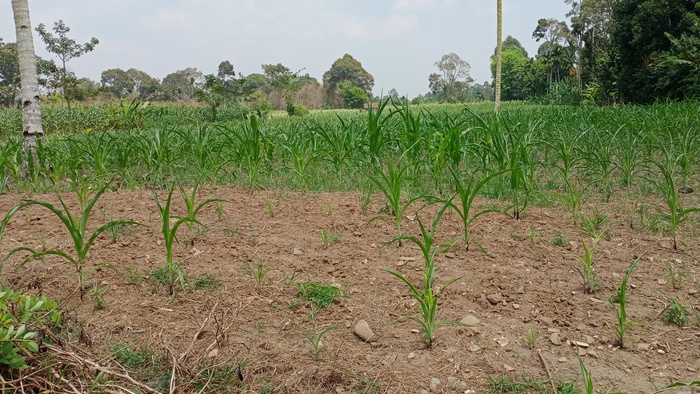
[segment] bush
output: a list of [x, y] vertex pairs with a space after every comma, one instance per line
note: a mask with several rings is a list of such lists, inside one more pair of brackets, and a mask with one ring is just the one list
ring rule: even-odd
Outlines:
[[300, 104], [288, 104], [286, 108], [287, 112], [289, 116], [302, 116], [307, 115], [309, 114], [309, 110], [304, 106]]

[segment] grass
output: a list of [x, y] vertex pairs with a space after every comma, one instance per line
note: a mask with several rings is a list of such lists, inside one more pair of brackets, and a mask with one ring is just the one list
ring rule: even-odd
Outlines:
[[298, 290], [298, 294], [303, 298], [312, 304], [315, 308], [326, 308], [331, 306], [336, 298], [337, 298], [342, 294], [339, 288], [323, 282], [300, 282], [296, 284]]
[[669, 305], [665, 309], [663, 319], [666, 322], [674, 324], [680, 327], [682, 327], [686, 325], [688, 321], [688, 309], [682, 305], [678, 302], [678, 297], [674, 297], [669, 299]]

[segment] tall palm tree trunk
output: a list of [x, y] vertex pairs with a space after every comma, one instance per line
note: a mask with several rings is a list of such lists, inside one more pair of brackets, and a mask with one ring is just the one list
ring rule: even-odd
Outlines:
[[39, 164], [36, 152], [37, 140], [44, 136], [42, 125], [40, 98], [36, 62], [30, 18], [28, 0], [12, 0], [12, 5], [15, 22], [21, 85], [21, 97], [23, 136], [23, 149], [28, 159], [30, 154], [35, 165]]
[[500, 108], [501, 94], [501, 84], [502, 62], [502, 0], [497, 0], [497, 40], [496, 63], [496, 70], [495, 93], [495, 112], [498, 113]]

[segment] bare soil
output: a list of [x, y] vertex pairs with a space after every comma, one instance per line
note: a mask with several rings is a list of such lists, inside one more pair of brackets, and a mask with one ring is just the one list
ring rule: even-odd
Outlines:
[[[553, 380], [582, 381], [573, 341], [586, 342], [582, 357], [599, 392], [651, 393], [675, 381], [689, 382], [700, 377], [700, 330], [690, 307], [700, 305], [700, 247], [691, 223], [683, 224], [679, 237], [686, 244], [673, 251], [667, 236], [655, 235], [641, 228], [630, 229], [626, 205], [617, 200], [597, 206], [609, 216], [612, 239], [600, 241], [595, 251], [596, 271], [604, 287], [594, 294], [584, 294], [578, 261], [569, 254], [584, 254], [578, 239], [588, 239], [562, 207], [532, 208], [520, 222], [498, 213], [479, 217], [471, 230], [486, 253], [473, 246], [465, 251], [461, 242], [449, 253], [438, 256], [438, 284], [457, 277], [463, 277], [440, 294], [438, 318], [458, 321], [471, 314], [481, 322], [473, 327], [441, 325], [433, 349], [427, 349], [415, 321], [399, 318], [420, 312], [406, 285], [383, 269], [400, 270], [420, 284], [421, 274], [410, 266], [422, 263], [420, 250], [412, 244], [387, 244], [395, 235], [393, 224], [382, 219], [368, 223], [385, 204], [379, 194], [363, 213], [358, 193], [315, 194], [286, 191], [255, 191], [210, 186], [198, 198], [223, 198], [229, 201], [218, 214], [216, 203], [205, 207], [198, 218], [208, 229], [181, 228], [175, 254], [191, 284], [204, 274], [213, 274], [222, 285], [211, 290], [177, 291], [174, 298], [149, 275], [166, 261], [160, 219], [150, 190], [108, 192], [101, 197], [91, 219], [93, 229], [105, 222], [102, 211], [110, 218], [135, 220], [145, 225], [123, 234], [114, 243], [104, 233], [90, 250], [89, 264], [107, 264], [115, 269], [97, 269], [87, 280], [105, 287], [105, 308], [97, 309], [89, 296], [81, 302], [73, 282], [63, 276], [76, 274], [71, 264], [53, 257], [19, 266], [20, 256], [12, 256], [2, 271], [2, 281], [16, 290], [48, 295], [63, 302], [66, 316], [81, 324], [83, 347], [107, 363], [111, 347], [118, 342], [164, 354], [165, 369], [189, 362], [242, 365], [242, 391], [255, 393], [270, 387], [276, 392], [374, 392], [417, 393], [427, 388], [432, 377], [442, 380], [434, 392], [456, 392], [447, 387], [448, 376], [467, 383], [459, 392], [480, 392], [490, 387], [489, 378], [505, 375], [515, 380], [525, 377], [547, 382], [546, 365]], [[44, 208], [33, 206], [17, 213], [7, 227], [0, 249], [2, 255], [19, 246], [70, 251], [70, 237], [57, 218]], [[306, 334], [311, 333], [310, 304], [299, 296], [294, 282], [325, 281], [346, 293], [330, 307], [316, 310], [317, 328], [336, 327], [325, 334], [319, 359], [314, 361]], [[630, 318], [644, 327], [629, 329], [624, 350], [614, 347], [616, 318], [608, 299], [621, 282], [624, 272], [634, 259], [643, 255], [631, 277], [627, 311]], [[689, 309], [688, 326], [680, 327], [662, 321], [661, 314], [672, 296]], [[438, 227], [438, 237], [444, 242], [462, 233], [457, 214], [447, 213]], [[352, 333], [358, 320], [365, 319], [376, 335], [367, 343]], [[245, 268], [243, 261], [271, 270], [260, 287]], [[680, 289], [674, 289], [667, 272], [667, 261], [686, 274]], [[26, 197], [18, 194], [0, 195], [0, 212], [6, 212]], [[411, 211], [402, 224], [405, 234], [419, 235], [416, 217]], [[322, 246], [320, 230], [340, 232], [339, 242]], [[424, 221], [431, 221], [437, 207], [429, 207], [419, 214]], [[181, 393], [199, 391], [187, 382], [176, 382]], [[56, 194], [31, 196], [36, 200], [58, 203]], [[174, 214], [184, 214], [184, 207], [176, 192]], [[563, 247], [551, 244], [558, 232], [566, 234]], [[62, 195], [71, 208], [78, 206], [73, 195]], [[687, 195], [684, 203], [698, 205], [697, 195]], [[525, 341], [529, 331], [538, 338], [532, 344]], [[476, 204], [491, 205], [503, 202], [478, 200]], [[556, 332], [561, 342], [557, 346], [551, 338]], [[268, 202], [277, 204], [271, 217]]]

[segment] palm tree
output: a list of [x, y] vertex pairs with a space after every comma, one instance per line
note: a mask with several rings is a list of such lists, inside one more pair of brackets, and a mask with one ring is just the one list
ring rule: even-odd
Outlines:
[[500, 108], [501, 94], [501, 82], [502, 60], [502, 0], [497, 0], [497, 40], [496, 63], [496, 70], [495, 93], [495, 112], [498, 113]]
[[16, 30], [16, 36], [20, 74], [21, 87], [23, 136], [24, 136], [23, 148], [26, 155], [31, 154], [35, 164], [39, 165], [36, 152], [37, 140], [44, 136], [42, 125], [41, 111], [36, 62], [36, 56], [34, 51], [32, 31], [29, 11], [28, 0], [12, 0], [12, 5]]

